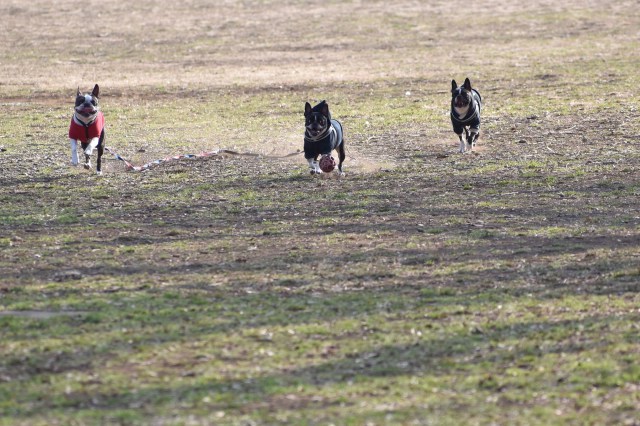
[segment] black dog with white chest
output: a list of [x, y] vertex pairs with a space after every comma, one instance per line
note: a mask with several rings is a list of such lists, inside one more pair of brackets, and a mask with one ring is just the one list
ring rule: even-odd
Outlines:
[[71, 161], [73, 165], [77, 165], [79, 161], [78, 154], [78, 143], [79, 141], [85, 157], [85, 161], [83, 165], [86, 170], [91, 168], [90, 161], [93, 151], [97, 149], [97, 159], [96, 170], [97, 174], [101, 175], [101, 161], [104, 151], [105, 129], [105, 121], [103, 113], [99, 109], [99, 87], [96, 83], [91, 93], [86, 93], [82, 94], [78, 88], [75, 103], [74, 114], [71, 120], [69, 131], [69, 135], [71, 150]]
[[451, 120], [454, 132], [457, 134], [460, 140], [460, 153], [465, 153], [465, 142], [462, 135], [464, 131], [466, 142], [466, 150], [471, 151], [475, 146], [480, 134], [482, 99], [479, 92], [471, 87], [471, 82], [467, 77], [462, 86], [458, 86], [454, 79], [452, 82]]
[[[340, 176], [344, 175], [342, 167], [344, 161], [346, 157], [345, 150], [342, 125], [339, 121], [331, 119], [328, 104], [324, 100], [312, 108], [310, 104], [306, 101], [304, 114], [305, 118], [304, 154], [309, 164], [311, 174], [320, 174], [324, 172], [331, 172], [335, 166], [335, 162], [331, 156], [333, 150], [337, 151], [339, 161], [337, 171]], [[321, 157], [320, 161], [317, 160], [320, 155]]]

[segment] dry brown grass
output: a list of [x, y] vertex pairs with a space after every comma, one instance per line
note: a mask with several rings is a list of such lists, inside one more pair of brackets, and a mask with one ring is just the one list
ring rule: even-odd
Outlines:
[[469, 73], [489, 86], [512, 83], [535, 72], [543, 75], [558, 62], [568, 62], [588, 57], [604, 60], [619, 55], [618, 48], [627, 49], [630, 41], [637, 40], [637, 16], [634, 2], [535, 1], [524, 4], [507, 1], [493, 1], [474, 6], [458, 1], [402, 2], [362, 1], [317, 3], [268, 1], [232, 2], [187, 1], [87, 2], [58, 1], [53, 8], [48, 1], [4, 1], [0, 7], [4, 20], [0, 48], [2, 57], [0, 72], [3, 92], [42, 90], [63, 91], [99, 80], [110, 92], [138, 90], [140, 86], [189, 88], [193, 90], [238, 85], [255, 88], [266, 85], [314, 85], [332, 82], [411, 79], [446, 80], [451, 76]]

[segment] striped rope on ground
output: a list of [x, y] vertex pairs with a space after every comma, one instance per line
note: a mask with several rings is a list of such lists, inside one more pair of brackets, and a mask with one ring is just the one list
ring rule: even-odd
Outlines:
[[124, 162], [127, 171], [144, 171], [149, 169], [154, 166], [172, 161], [177, 161], [183, 159], [187, 159], [202, 158], [220, 155], [221, 154], [227, 154], [243, 156], [248, 156], [270, 158], [276, 158], [274, 159], [284, 158], [300, 154], [302, 152], [294, 152], [280, 157], [268, 156], [264, 156], [255, 153], [241, 152], [225, 149], [217, 149], [212, 151], [199, 153], [200, 154], [186, 154], [167, 157], [155, 160], [140, 166], [136, 166], [113, 150], [105, 146], [105, 150], [112, 154], [116, 159]]

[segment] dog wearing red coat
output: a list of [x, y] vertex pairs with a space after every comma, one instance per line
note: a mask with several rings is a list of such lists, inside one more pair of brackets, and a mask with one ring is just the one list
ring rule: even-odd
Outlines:
[[99, 109], [99, 94], [100, 90], [97, 83], [91, 93], [82, 94], [78, 87], [75, 103], [74, 114], [71, 120], [69, 131], [69, 135], [71, 150], [71, 161], [74, 166], [78, 165], [79, 161], [78, 148], [78, 142], [83, 152], [85, 161], [83, 165], [85, 169], [91, 169], [91, 160], [94, 150], [97, 150], [96, 171], [98, 175], [102, 175], [101, 166], [101, 160], [104, 152], [105, 130], [105, 121], [103, 113]]

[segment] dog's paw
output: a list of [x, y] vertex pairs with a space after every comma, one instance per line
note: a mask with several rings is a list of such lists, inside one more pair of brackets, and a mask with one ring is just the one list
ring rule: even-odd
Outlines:
[[84, 169], [89, 170], [91, 168], [90, 163], [86, 162], [88, 163], [84, 163], [83, 165]]
[[98, 176], [102, 176], [103, 175], [102, 171], [96, 171], [96, 173]]

